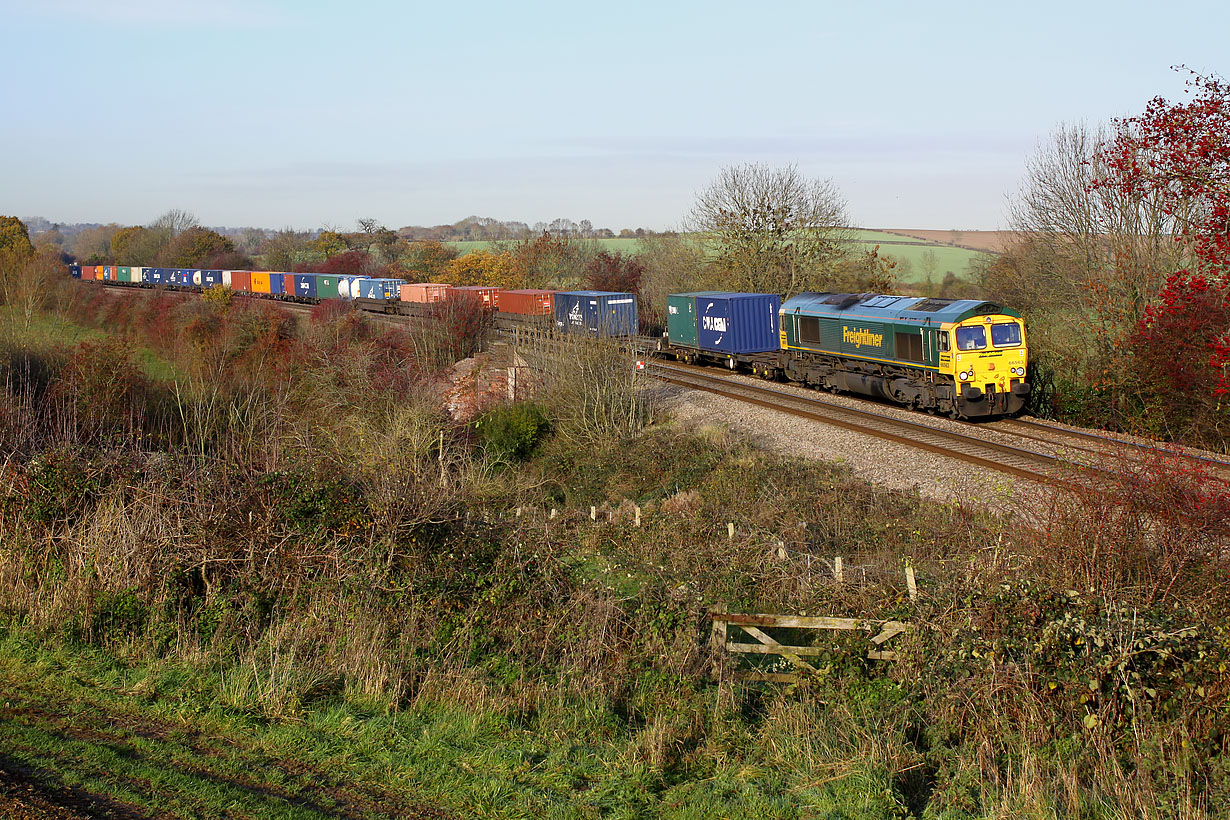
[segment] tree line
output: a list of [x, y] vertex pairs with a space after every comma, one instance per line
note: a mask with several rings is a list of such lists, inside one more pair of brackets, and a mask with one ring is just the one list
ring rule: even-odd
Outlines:
[[981, 283], [987, 295], [1020, 308], [1028, 319], [1035, 383], [1041, 390], [1034, 409], [1062, 418], [1225, 450], [1230, 424], [1230, 202], [1230, 87], [1222, 79], [1188, 72], [1189, 101], [1151, 100], [1140, 115], [1113, 120], [1109, 125], [1071, 124], [1060, 126], [1032, 157], [1011, 214], [1018, 241], [981, 270]]

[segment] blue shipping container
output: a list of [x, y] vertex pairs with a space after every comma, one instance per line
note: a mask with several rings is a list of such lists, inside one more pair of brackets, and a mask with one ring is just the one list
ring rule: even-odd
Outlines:
[[69, 267], [70, 276], [76, 279], [80, 279], [82, 274], [81, 265], [77, 264], [70, 264]]
[[216, 286], [222, 284], [222, 270], [203, 270], [201, 273], [202, 287], [209, 287]]
[[394, 279], [358, 279], [359, 293], [360, 298], [379, 299], [395, 299], [400, 297], [400, 286], [404, 280]]
[[165, 284], [165, 276], [162, 268], [144, 267], [142, 273], [142, 282], [148, 284]]
[[638, 316], [635, 296], [629, 293], [594, 291], [574, 291], [570, 292], [557, 292], [554, 297], [555, 320], [557, 328], [569, 332], [587, 332], [600, 336], [617, 336], [636, 335], [638, 328]]
[[285, 275], [281, 273], [274, 273], [270, 275], [270, 295], [285, 295]]
[[779, 323], [780, 297], [774, 294], [714, 292], [699, 292], [687, 295], [695, 296], [698, 330], [698, 346], [700, 350], [735, 355], [741, 355], [780, 350]]
[[315, 299], [317, 296], [317, 278], [315, 274], [294, 274], [293, 279], [295, 286], [295, 296], [299, 298], [306, 298]]

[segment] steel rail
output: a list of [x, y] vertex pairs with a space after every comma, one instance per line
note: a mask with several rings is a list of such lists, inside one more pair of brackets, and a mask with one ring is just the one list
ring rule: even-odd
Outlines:
[[[1110, 436], [1091, 432], [1055, 427], [1032, 419], [1013, 418], [999, 420], [982, 426], [993, 430], [1000, 429], [1006, 434], [1046, 442], [1046, 434], [1066, 437], [1090, 444], [1102, 444], [1102, 448], [1076, 445], [1076, 449], [1095, 454], [1104, 454], [1106, 446], [1126, 448], [1144, 455], [1160, 453], [1209, 466], [1219, 474], [1224, 475], [1230, 472], [1230, 461], [1186, 452], [1158, 442], [1146, 443], [1127, 441]], [[1021, 428], [1032, 431], [1046, 431], [1041, 433], [1015, 431], [1010, 428]]]
[[1064, 460], [1051, 455], [1023, 449], [861, 409], [847, 407], [765, 386], [749, 384], [698, 370], [656, 362], [650, 365], [650, 374], [664, 381], [764, 407], [863, 434], [1036, 481], [1064, 484], [1070, 483], [1051, 474], [1049, 470], [1067, 465]]

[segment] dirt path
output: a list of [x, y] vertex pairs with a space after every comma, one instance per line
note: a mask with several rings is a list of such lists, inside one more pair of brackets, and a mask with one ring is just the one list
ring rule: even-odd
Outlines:
[[406, 795], [372, 784], [348, 782], [337, 774], [299, 760], [268, 754], [253, 743], [126, 710], [114, 710], [68, 700], [46, 691], [35, 693], [26, 686], [0, 681], [0, 736], [0, 820], [80, 820], [172, 820], [205, 817], [252, 818], [324, 818], [344, 820], [457, 820], [457, 815], [407, 799]]
[[0, 818], [7, 820], [83, 820], [87, 818], [144, 819], [149, 816], [139, 810], [129, 811], [121, 806], [102, 802], [73, 789], [52, 789], [34, 776], [32, 772], [4, 755], [0, 755]]

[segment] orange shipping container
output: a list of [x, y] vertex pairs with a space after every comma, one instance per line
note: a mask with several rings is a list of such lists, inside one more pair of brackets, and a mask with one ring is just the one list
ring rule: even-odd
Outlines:
[[252, 273], [248, 271], [237, 271], [232, 271], [231, 278], [231, 288], [236, 291], [252, 292]]
[[483, 308], [493, 310], [498, 308], [500, 294], [503, 290], [497, 287], [485, 286], [461, 286], [457, 287], [450, 287], [447, 292], [447, 299], [473, 299], [481, 302]]
[[95, 272], [95, 279], [102, 282], [105, 278], [105, 266], [95, 266], [94, 270]]
[[442, 301], [446, 298], [451, 285], [435, 283], [414, 283], [400, 285], [400, 301], [423, 303], [432, 303]]
[[251, 288], [252, 292], [257, 293], [267, 294], [271, 293], [270, 280], [270, 272], [266, 271], [253, 271], [251, 277]]
[[503, 291], [499, 297], [499, 310], [503, 312], [524, 315], [552, 315], [554, 291], [546, 290], [534, 290], [517, 290]]

